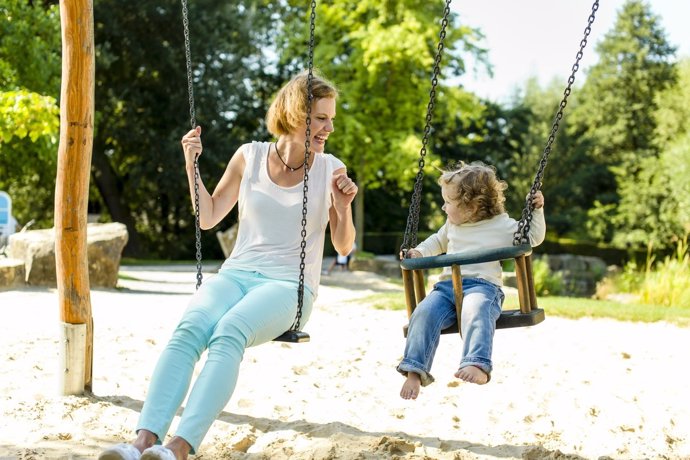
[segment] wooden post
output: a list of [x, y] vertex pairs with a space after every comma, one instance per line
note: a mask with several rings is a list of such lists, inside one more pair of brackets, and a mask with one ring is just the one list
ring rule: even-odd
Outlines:
[[[95, 62], [93, 26], [93, 0], [60, 0], [60, 7], [62, 38], [62, 74], [60, 106], [60, 134], [56, 180], [55, 207], [56, 269], [60, 318], [63, 323], [63, 352], [64, 376], [61, 380], [63, 394], [79, 394], [91, 389], [93, 348], [93, 324], [91, 308], [87, 252], [87, 208], [93, 137]], [[73, 325], [85, 325], [84, 333], [75, 333]]]
[[463, 294], [461, 269], [459, 265], [455, 264], [451, 266], [452, 274], [452, 281], [454, 293], [456, 313], [457, 317], [457, 321], [458, 331], [462, 338], [461, 319], [462, 321], [462, 305], [464, 294]]

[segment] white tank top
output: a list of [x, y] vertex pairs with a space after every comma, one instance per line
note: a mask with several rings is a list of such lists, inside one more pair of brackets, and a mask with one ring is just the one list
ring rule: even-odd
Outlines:
[[[245, 163], [245, 168], [241, 181], [238, 200], [239, 226], [235, 246], [230, 256], [223, 264], [221, 269], [233, 269], [258, 272], [268, 277], [299, 282], [301, 244], [303, 193], [303, 181], [292, 187], [284, 187], [276, 184], [269, 178], [267, 161], [270, 143], [264, 142], [253, 142], [242, 147]], [[329, 220], [329, 209], [332, 203], [331, 190], [331, 178], [334, 171], [345, 167], [344, 163], [330, 154], [320, 153], [316, 154], [308, 176], [307, 217], [304, 280], [306, 286], [316, 297], [321, 275], [325, 230]]]

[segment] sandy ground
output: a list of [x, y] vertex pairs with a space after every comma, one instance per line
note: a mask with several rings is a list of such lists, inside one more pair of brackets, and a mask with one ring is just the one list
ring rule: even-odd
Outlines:
[[[494, 351], [495, 369], [491, 383], [482, 387], [458, 382], [453, 376], [458, 360], [459, 336], [443, 336], [432, 372], [438, 380], [415, 401], [404, 401], [397, 395], [403, 380], [394, 370], [404, 347], [401, 327], [406, 321], [404, 312], [373, 310], [356, 300], [375, 292], [401, 289], [370, 273], [356, 272], [325, 276], [314, 314], [307, 328], [313, 340], [305, 345], [272, 343], [247, 350], [236, 392], [208, 434], [196, 459], [598, 459], [690, 459], [690, 402], [688, 376], [690, 330], [662, 323], [641, 324], [585, 319], [574, 321], [550, 317], [537, 327], [498, 331]], [[151, 369], [194, 289], [193, 267], [171, 270], [123, 267], [124, 274], [139, 280], [122, 280], [120, 289], [94, 290], [91, 297], [96, 332], [93, 395], [63, 397], [58, 395], [59, 322], [56, 290], [37, 288], [0, 292], [0, 309], [3, 319], [0, 328], [0, 459], [93, 459], [102, 448], [130, 438], [144, 400]]]

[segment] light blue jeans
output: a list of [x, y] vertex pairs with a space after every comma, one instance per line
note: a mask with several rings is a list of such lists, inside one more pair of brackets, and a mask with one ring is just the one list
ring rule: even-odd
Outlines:
[[[423, 387], [435, 381], [430, 371], [439, 342], [441, 331], [457, 322], [453, 289], [451, 280], [445, 280], [437, 283], [429, 294], [415, 309], [410, 319], [404, 357], [396, 369], [405, 376], [410, 371], [419, 374]], [[475, 366], [480, 368], [490, 375], [492, 368], [492, 348], [496, 322], [501, 312], [504, 294], [500, 287], [480, 278], [463, 278], [463, 299], [461, 325], [463, 340], [462, 356], [459, 367]]]
[[[156, 365], [136, 430], [145, 429], [157, 435], [159, 444], [165, 436], [174, 417], [189, 389], [194, 368], [204, 351], [208, 349], [207, 360], [191, 390], [176, 433], [192, 446], [192, 454], [196, 451], [213, 422], [228, 402], [236, 386], [240, 364], [246, 348], [270, 341], [289, 329], [295, 320], [297, 303], [297, 282], [271, 279], [255, 272], [222, 269], [218, 274], [209, 278], [195, 294]], [[305, 287], [300, 327], [308, 321], [314, 300], [312, 292]]]

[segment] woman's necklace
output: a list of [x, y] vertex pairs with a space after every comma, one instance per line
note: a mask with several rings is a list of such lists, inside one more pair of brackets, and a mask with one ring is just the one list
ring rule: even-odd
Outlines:
[[306, 160], [302, 162], [302, 164], [297, 167], [294, 168], [288, 165], [283, 158], [279, 151], [277, 146], [277, 142], [275, 142], [274, 145], [276, 153], [280, 160], [286, 168], [287, 168], [292, 172], [298, 171], [300, 169], [305, 166], [306, 162]]

